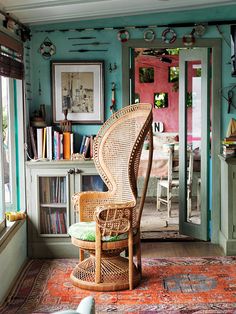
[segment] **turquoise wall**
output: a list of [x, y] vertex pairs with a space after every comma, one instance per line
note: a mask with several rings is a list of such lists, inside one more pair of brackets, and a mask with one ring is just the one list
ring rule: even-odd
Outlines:
[[[31, 114], [42, 103], [46, 104], [47, 117], [48, 123], [51, 123], [52, 115], [51, 94], [50, 61], [43, 59], [38, 50], [40, 45], [47, 36], [56, 47], [56, 53], [50, 60], [105, 60], [105, 117], [106, 119], [110, 116], [109, 107], [111, 103], [111, 85], [113, 81], [117, 84], [117, 108], [121, 108], [122, 90], [122, 72], [121, 61], [122, 44], [117, 38], [117, 30], [96, 30], [76, 32], [68, 31], [63, 31], [44, 32], [49, 30], [105, 27], [151, 25], [164, 25], [175, 23], [182, 23], [186, 22], [195, 23], [214, 21], [219, 20], [223, 21], [230, 20], [236, 20], [236, 5], [232, 6], [224, 7], [223, 6], [214, 8], [191, 11], [140, 15], [127, 17], [103, 19], [76, 22], [42, 25], [35, 25], [31, 26], [32, 32], [32, 38], [30, 44], [30, 63], [31, 91], [32, 99], [29, 104]], [[231, 76], [231, 67], [230, 62], [231, 58], [230, 39], [230, 25], [219, 26], [226, 40], [222, 39], [222, 47], [223, 51], [222, 58], [222, 86], [225, 87], [236, 83], [236, 79]], [[109, 45], [89, 46], [82, 46], [72, 47], [72, 41], [67, 38], [78, 36], [93, 36], [97, 38], [90, 41], [109, 42]], [[236, 109], [233, 109], [231, 114], [227, 114], [227, 102], [222, 98], [222, 137], [224, 137], [228, 122], [231, 117], [235, 117]], [[73, 130], [81, 135], [86, 134], [96, 134], [100, 125], [74, 125]], [[222, 38], [222, 37], [215, 26], [209, 26], [203, 38]], [[108, 49], [107, 52], [70, 53], [69, 50], [73, 48], [84, 49]], [[131, 39], [142, 39], [144, 29], [129, 29]], [[191, 33], [192, 27], [175, 28], [178, 38], [182, 38], [184, 34]], [[162, 31], [167, 27], [161, 27], [156, 29], [156, 38], [161, 38]], [[116, 63], [118, 67], [116, 71], [109, 72], [109, 63]], [[38, 90], [40, 81], [42, 91], [40, 96]], [[79, 40], [73, 42], [89, 42], [89, 40]], [[236, 105], [236, 95], [234, 101]]]

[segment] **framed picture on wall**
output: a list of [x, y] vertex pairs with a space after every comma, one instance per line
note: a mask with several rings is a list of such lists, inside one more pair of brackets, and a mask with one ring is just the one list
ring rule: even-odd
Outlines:
[[171, 66], [170, 68], [169, 66], [168, 81], [172, 83], [173, 83], [178, 81], [179, 79], [179, 67]]
[[152, 67], [140, 67], [139, 70], [139, 79], [140, 83], [153, 83], [154, 81], [154, 68]]
[[102, 124], [104, 121], [104, 68], [103, 70], [104, 65], [102, 61], [87, 61], [69, 62], [65, 61], [61, 62], [57, 61], [51, 61], [52, 81], [52, 92], [53, 114], [53, 119], [55, 123], [59, 122], [65, 118], [64, 111], [68, 111], [67, 119], [73, 123], [94, 124]]
[[162, 92], [158, 93], [154, 93], [154, 108], [160, 109], [163, 108], [167, 108], [168, 106], [168, 93]]

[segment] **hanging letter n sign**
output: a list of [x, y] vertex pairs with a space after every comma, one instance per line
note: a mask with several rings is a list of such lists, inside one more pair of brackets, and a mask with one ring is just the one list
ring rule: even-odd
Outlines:
[[153, 133], [160, 133], [164, 131], [164, 127], [163, 122], [159, 121], [155, 122], [153, 122], [152, 125], [153, 129]]

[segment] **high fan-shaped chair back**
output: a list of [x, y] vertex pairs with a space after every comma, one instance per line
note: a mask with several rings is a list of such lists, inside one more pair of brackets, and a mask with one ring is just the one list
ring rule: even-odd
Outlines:
[[[152, 140], [152, 106], [149, 104], [138, 104], [125, 107], [114, 114], [103, 124], [94, 141], [94, 162], [98, 172], [109, 190], [105, 192], [96, 192], [96, 191], [77, 193], [73, 198], [75, 204], [75, 208], [79, 211], [80, 223], [74, 225], [70, 227], [69, 232], [72, 237], [72, 243], [80, 247], [80, 255], [81, 263], [85, 263], [83, 250], [94, 250], [95, 260], [91, 256], [86, 261], [86, 268], [92, 269], [92, 264], [94, 273], [90, 276], [89, 272], [81, 270], [81, 264], [73, 271], [72, 278], [74, 284], [83, 288], [98, 290], [118, 290], [128, 288], [132, 289], [140, 280], [141, 268], [140, 235], [140, 221], [147, 189], [151, 166], [153, 145]], [[147, 174], [140, 203], [137, 211], [137, 180], [138, 170], [142, 147], [145, 139], [148, 136], [150, 143], [149, 162], [147, 170]], [[90, 226], [94, 226], [95, 237], [93, 245], [79, 235], [74, 231], [82, 228], [81, 222], [90, 222]], [[133, 262], [133, 246], [137, 244], [138, 264], [136, 268]], [[119, 254], [127, 248], [129, 249], [129, 260], [123, 258]], [[93, 281], [92, 287], [86, 282]]]

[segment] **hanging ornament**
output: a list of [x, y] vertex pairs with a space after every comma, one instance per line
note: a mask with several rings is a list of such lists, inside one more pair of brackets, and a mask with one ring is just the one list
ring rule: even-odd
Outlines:
[[151, 29], [146, 29], [148, 30], [144, 31], [144, 40], [148, 42], [153, 41], [155, 38], [155, 32]]
[[195, 29], [193, 28], [192, 32], [189, 34], [184, 35], [182, 40], [184, 45], [188, 47], [192, 46], [195, 42], [195, 36], [194, 38]]
[[46, 37], [43, 42], [40, 46], [39, 51], [41, 55], [42, 55], [44, 59], [50, 59], [52, 55], [53, 56], [56, 52], [56, 48], [55, 46], [48, 37]]
[[112, 90], [111, 99], [111, 103], [110, 110], [112, 114], [113, 112], [114, 114], [116, 101], [115, 96], [115, 91], [116, 87], [114, 82], [112, 82], [112, 87], [111, 92]]
[[166, 44], [170, 44], [174, 43], [177, 37], [177, 36], [174, 30], [169, 28], [168, 28], [162, 32], [162, 42], [163, 40]]
[[203, 36], [206, 31], [206, 27], [202, 24], [198, 24], [193, 28], [195, 29], [195, 33], [194, 34], [199, 37]]
[[127, 42], [129, 39], [129, 32], [125, 29], [120, 30], [117, 34], [117, 37], [119, 41], [123, 42]]
[[117, 68], [116, 62], [115, 64], [114, 62], [113, 66], [111, 62], [109, 65], [109, 72], [115, 71]]

